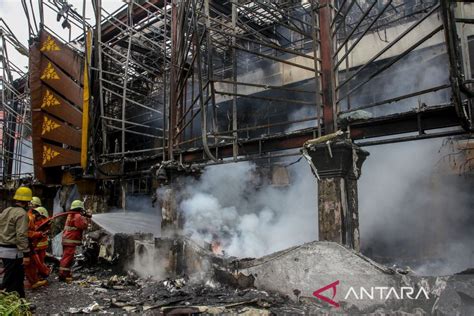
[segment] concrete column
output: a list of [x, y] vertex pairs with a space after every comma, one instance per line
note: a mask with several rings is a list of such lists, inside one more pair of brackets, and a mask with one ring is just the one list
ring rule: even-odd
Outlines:
[[360, 176], [361, 167], [369, 153], [363, 150], [349, 141], [338, 141], [330, 144], [325, 143], [313, 145], [308, 152], [311, 157], [320, 179], [318, 186], [319, 240], [332, 241], [340, 243], [356, 250], [360, 250], [360, 244], [358, 210], [358, 198], [357, 181]]
[[153, 185], [156, 190], [156, 195], [157, 201], [161, 210], [161, 236], [166, 237], [176, 236], [181, 226], [181, 215], [179, 211], [179, 198], [178, 193], [180, 190], [180, 181], [178, 181], [180, 174], [174, 170], [162, 168], [157, 174]]
[[161, 228], [162, 236], [173, 236], [177, 233], [179, 226], [179, 220], [178, 207], [176, 197], [175, 189], [172, 185], [162, 188], [159, 197], [162, 213], [162, 217]]

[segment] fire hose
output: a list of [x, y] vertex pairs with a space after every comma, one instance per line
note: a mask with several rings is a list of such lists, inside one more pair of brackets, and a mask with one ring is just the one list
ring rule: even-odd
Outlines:
[[[66, 216], [72, 214], [83, 214], [83, 212], [71, 211], [67, 211], [69, 212], [63, 212], [55, 215], [42, 222], [41, 224], [37, 226], [35, 230], [39, 231], [44, 227], [49, 224], [55, 219], [59, 217]], [[50, 273], [49, 268], [42, 263], [39, 257], [33, 249], [30, 258], [31, 256], [31, 259], [38, 268], [38, 269], [42, 274], [47, 275]], [[31, 248], [34, 249], [34, 247]]]
[[69, 211], [67, 212], [63, 212], [55, 215], [49, 218], [43, 222], [38, 226], [37, 225], [36, 230], [38, 230], [40, 229], [47, 224], [48, 224], [53, 220], [59, 217], [68, 215], [73, 214], [82, 214], [82, 212], [74, 211]]

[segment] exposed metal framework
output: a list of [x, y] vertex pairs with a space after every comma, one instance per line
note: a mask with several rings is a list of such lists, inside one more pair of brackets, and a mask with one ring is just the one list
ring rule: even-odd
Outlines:
[[[341, 129], [347, 129], [351, 138], [363, 145], [369, 145], [459, 134], [472, 130], [470, 36], [474, 36], [472, 5], [464, 1], [414, 0], [279, 0], [275, 1], [223, 0], [131, 0], [114, 12], [105, 11], [100, 0], [83, 1], [94, 9], [98, 23], [94, 26], [64, 1], [44, 0], [39, 14], [42, 27], [54, 32], [43, 19], [43, 10], [51, 10], [61, 15], [69, 28], [94, 29], [94, 51], [90, 70], [93, 93], [90, 164], [104, 176], [148, 169], [152, 165], [166, 161], [181, 163], [214, 163], [281, 156], [280, 151], [292, 149], [293, 154], [306, 140]], [[74, 39], [62, 39], [80, 49], [84, 35]], [[110, 165], [121, 165], [120, 172], [110, 172]], [[33, 36], [36, 27], [29, 26]]]
[[0, 112], [0, 185], [5, 185], [7, 181], [12, 181], [27, 177], [33, 177], [32, 164], [30, 107], [29, 100], [29, 91], [27, 83], [27, 74], [17, 65], [13, 61], [8, 54], [15, 50], [21, 54], [28, 56], [28, 50], [15, 36], [12, 31], [0, 17], [0, 67], [1, 71], [0, 82], [1, 99]]

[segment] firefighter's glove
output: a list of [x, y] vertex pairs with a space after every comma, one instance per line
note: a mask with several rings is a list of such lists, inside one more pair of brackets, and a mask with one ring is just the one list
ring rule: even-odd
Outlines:
[[84, 211], [83, 211], [82, 215], [88, 218], [92, 218], [92, 211], [90, 210], [86, 210]]

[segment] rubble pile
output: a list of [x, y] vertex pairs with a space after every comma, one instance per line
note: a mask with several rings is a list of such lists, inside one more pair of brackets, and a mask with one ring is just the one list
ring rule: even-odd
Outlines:
[[[276, 293], [258, 290], [254, 288], [238, 289], [220, 284], [210, 280], [203, 282], [196, 282], [188, 277], [156, 281], [151, 278], [139, 278], [135, 273], [130, 271], [125, 275], [113, 275], [111, 270], [105, 272], [85, 269], [79, 278], [70, 284], [66, 284], [53, 280], [48, 288], [29, 293], [29, 298], [37, 304], [37, 314], [57, 314], [136, 313], [146, 315], [150, 315], [158, 313], [168, 314], [183, 313], [201, 313], [212, 314], [231, 313], [268, 315], [272, 313], [302, 313], [319, 310], [317, 306], [294, 303], [286, 296]], [[50, 298], [51, 290], [61, 294], [61, 299], [51, 302]]]
[[[88, 234], [84, 254], [77, 255], [84, 260], [76, 260], [76, 265], [73, 269], [76, 279], [71, 284], [61, 283], [52, 279], [48, 288], [30, 293], [29, 299], [38, 304], [38, 313], [58, 314], [119, 313], [152, 315], [157, 314], [220, 314], [224, 313], [255, 314], [316, 314], [337, 312], [362, 313], [401, 313], [450, 315], [459, 306], [474, 313], [473, 299], [474, 279], [470, 270], [458, 275], [432, 278], [416, 276], [410, 271], [388, 268], [375, 262], [355, 251], [333, 242], [311, 242], [258, 258], [238, 258], [219, 255], [212, 251], [212, 245], [200, 244], [184, 236], [155, 238], [149, 234], [109, 234], [103, 231]], [[50, 293], [61, 293], [61, 299], [51, 302]]]

